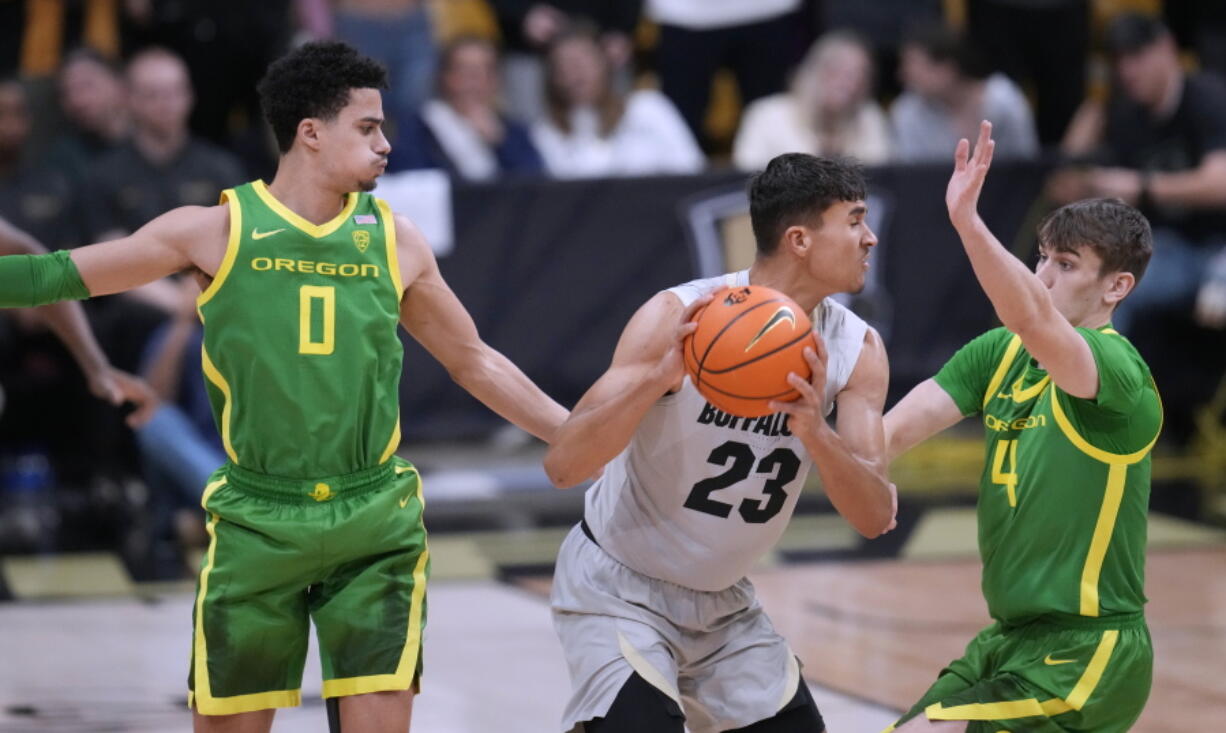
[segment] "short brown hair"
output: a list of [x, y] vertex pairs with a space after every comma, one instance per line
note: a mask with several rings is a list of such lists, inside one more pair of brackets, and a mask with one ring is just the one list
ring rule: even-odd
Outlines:
[[1139, 284], [1153, 252], [1152, 233], [1148, 220], [1135, 208], [1116, 198], [1095, 198], [1078, 201], [1064, 206], [1047, 215], [1038, 226], [1039, 247], [1061, 252], [1075, 252], [1087, 246], [1102, 260], [1099, 277], [1118, 272], [1130, 272]]

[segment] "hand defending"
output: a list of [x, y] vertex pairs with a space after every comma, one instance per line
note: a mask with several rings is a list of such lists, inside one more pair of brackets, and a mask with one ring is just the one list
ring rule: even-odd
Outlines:
[[946, 202], [951, 221], [956, 229], [971, 224], [978, 217], [977, 204], [992, 158], [995, 142], [991, 138], [992, 124], [986, 120], [981, 122], [979, 138], [975, 146], [973, 157], [969, 157], [970, 148], [968, 140], [964, 138], [959, 141], [955, 153], [955, 168], [947, 186]]

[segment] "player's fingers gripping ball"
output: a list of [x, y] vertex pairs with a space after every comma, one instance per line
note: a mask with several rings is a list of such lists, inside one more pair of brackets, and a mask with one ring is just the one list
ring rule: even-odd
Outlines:
[[716, 291], [710, 303], [695, 314], [696, 330], [684, 340], [682, 350], [687, 373], [700, 394], [716, 407], [730, 414], [743, 417], [759, 417], [771, 414], [771, 400], [790, 401], [800, 396], [786, 379], [791, 371], [808, 381], [812, 371], [803, 353], [806, 346], [818, 350], [809, 317], [798, 304], [777, 290], [761, 286], [742, 286]]

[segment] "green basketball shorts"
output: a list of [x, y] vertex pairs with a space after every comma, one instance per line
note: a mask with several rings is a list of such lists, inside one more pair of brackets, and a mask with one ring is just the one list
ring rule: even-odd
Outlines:
[[395, 457], [380, 466], [344, 476], [307, 480], [292, 480], [257, 474], [229, 463], [211, 476], [202, 499], [210, 542], [200, 570], [195, 604], [189, 702], [202, 714], [219, 715], [298, 705], [310, 623], [313, 619], [322, 661], [324, 698], [416, 687], [421, 671], [421, 639], [426, 617], [426, 584], [429, 566], [420, 478], [414, 466]]
[[1001, 731], [1036, 733], [1088, 732], [1111, 733], [1127, 731], [1141, 713], [1150, 692], [1153, 658], [1151, 638], [1141, 613], [1124, 616], [1076, 619], [1057, 624], [1035, 623], [1003, 631], [998, 623], [983, 630], [967, 647], [964, 656], [950, 664], [920, 701], [895, 726], [921, 714], [930, 720], [968, 721], [967, 733], [997, 733]]

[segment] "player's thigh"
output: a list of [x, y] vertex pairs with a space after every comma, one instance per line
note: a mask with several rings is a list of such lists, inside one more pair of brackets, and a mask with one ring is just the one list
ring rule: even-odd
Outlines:
[[563, 716], [565, 729], [606, 715], [634, 674], [680, 707], [676, 645], [680, 633], [670, 620], [646, 603], [633, 603], [626, 599], [646, 599], [658, 592], [660, 582], [638, 574], [614, 560], [576, 528], [568, 535], [559, 551], [551, 597], [553, 621], [572, 680], [572, 693]]
[[970, 733], [997, 733], [1004, 730], [1019, 733], [1061, 733], [1073, 731], [1093, 731], [1097, 733], [1124, 733], [1136, 721], [1148, 695], [1152, 668], [1152, 647], [1144, 623], [1136, 623], [1124, 628], [1029, 629], [1002, 636], [993, 648], [989, 664], [974, 670], [975, 674], [947, 673], [909, 714], [932, 721], [962, 721]]
[[414, 470], [398, 474], [391, 484], [347, 500], [344, 517], [327, 537], [335, 560], [324, 580], [311, 587], [309, 604], [319, 640], [326, 698], [410, 689], [421, 671], [421, 645], [427, 611], [426, 590], [430, 559], [421, 518], [420, 483]]
[[905, 723], [900, 727], [894, 729], [895, 733], [964, 733], [967, 729], [967, 723], [963, 721], [930, 721], [925, 717], [919, 716]]
[[[759, 606], [755, 603], [722, 628], [711, 630], [706, 641], [710, 648], [691, 648], [689, 658], [703, 660], [702, 664], [688, 666], [682, 672], [681, 687], [682, 697], [694, 704], [685, 706], [690, 726], [696, 730], [731, 730], [745, 727], [774, 717], [793, 706], [800, 688], [804, 683], [796, 656]], [[808, 729], [818, 732], [821, 719], [814, 706]]]
[[825, 723], [807, 686], [802, 680], [793, 699], [772, 717], [728, 732], [729, 733], [824, 733]]
[[301, 675], [307, 647], [308, 620], [305, 589], [315, 562], [304, 559], [306, 553], [297, 544], [302, 519], [296, 505], [265, 501], [228, 486], [209, 484], [214, 487], [205, 497], [210, 545], [202, 563], [193, 613], [194, 633], [189, 681], [193, 705], [204, 715], [228, 715], [298, 704]]
[[583, 733], [623, 733], [628, 730], [637, 733], [683, 733], [685, 726], [685, 716], [676, 701], [655, 686], [645, 680], [637, 673], [632, 673], [623, 685], [612, 704], [602, 716], [584, 721], [581, 726]]

